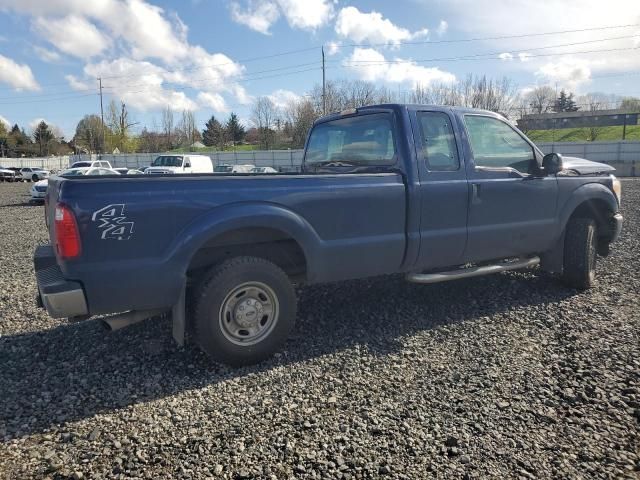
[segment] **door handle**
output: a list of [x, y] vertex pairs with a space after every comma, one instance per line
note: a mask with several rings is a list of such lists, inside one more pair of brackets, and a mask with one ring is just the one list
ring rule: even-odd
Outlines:
[[481, 184], [475, 183], [471, 184], [472, 188], [471, 203], [473, 204], [477, 204], [481, 203], [480, 195], [481, 193]]

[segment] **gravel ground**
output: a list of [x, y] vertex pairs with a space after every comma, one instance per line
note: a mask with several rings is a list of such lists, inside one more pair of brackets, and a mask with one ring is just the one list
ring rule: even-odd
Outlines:
[[108, 334], [93, 320], [72, 324], [49, 318], [32, 303], [35, 286], [30, 256], [36, 244], [46, 242], [42, 207], [26, 205], [26, 185], [0, 184], [0, 476], [7, 478], [423, 478], [638, 478], [640, 474], [640, 313], [640, 181], [624, 181], [625, 228], [610, 257], [600, 261], [598, 286], [584, 294], [564, 287], [551, 276], [538, 272], [510, 273], [431, 286], [411, 285], [396, 277], [300, 288], [299, 322], [284, 352], [262, 366], [233, 370], [211, 363], [194, 347], [179, 349], [172, 344], [168, 320], [149, 321]]

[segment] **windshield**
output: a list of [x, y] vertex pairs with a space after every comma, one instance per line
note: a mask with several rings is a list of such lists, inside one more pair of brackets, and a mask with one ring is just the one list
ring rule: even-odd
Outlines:
[[227, 173], [232, 171], [232, 166], [228, 165], [219, 165], [214, 168], [214, 172], [219, 173]]
[[182, 167], [183, 157], [181, 156], [160, 156], [155, 159], [151, 165], [155, 167], [157, 166], [168, 167]]
[[89, 162], [77, 162], [73, 164], [72, 168], [83, 167], [90, 167], [91, 165], [91, 163]]

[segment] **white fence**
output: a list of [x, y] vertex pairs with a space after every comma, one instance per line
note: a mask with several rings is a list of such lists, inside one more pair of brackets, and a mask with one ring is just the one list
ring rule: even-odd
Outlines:
[[[640, 141], [614, 141], [612, 142], [574, 142], [538, 143], [539, 148], [546, 153], [554, 151], [567, 156], [575, 156], [609, 164], [616, 168], [618, 176], [640, 176]], [[130, 154], [74, 155], [68, 156], [37, 158], [0, 158], [0, 165], [7, 167], [38, 167], [54, 170], [66, 168], [74, 162], [100, 159], [109, 161], [114, 167], [123, 167], [134, 168], [149, 165], [160, 153], [140, 153]], [[215, 165], [224, 164], [250, 164], [258, 166], [270, 166], [282, 171], [298, 171], [302, 162], [303, 150], [256, 150], [254, 151], [220, 152], [202, 153], [210, 156]]]

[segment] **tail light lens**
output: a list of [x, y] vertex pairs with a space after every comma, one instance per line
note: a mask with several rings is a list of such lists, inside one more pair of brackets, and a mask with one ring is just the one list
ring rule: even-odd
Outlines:
[[57, 255], [61, 258], [66, 259], [74, 258], [79, 256], [81, 252], [81, 246], [79, 233], [77, 223], [74, 215], [71, 209], [67, 206], [63, 204], [56, 205], [54, 221], [56, 248]]

